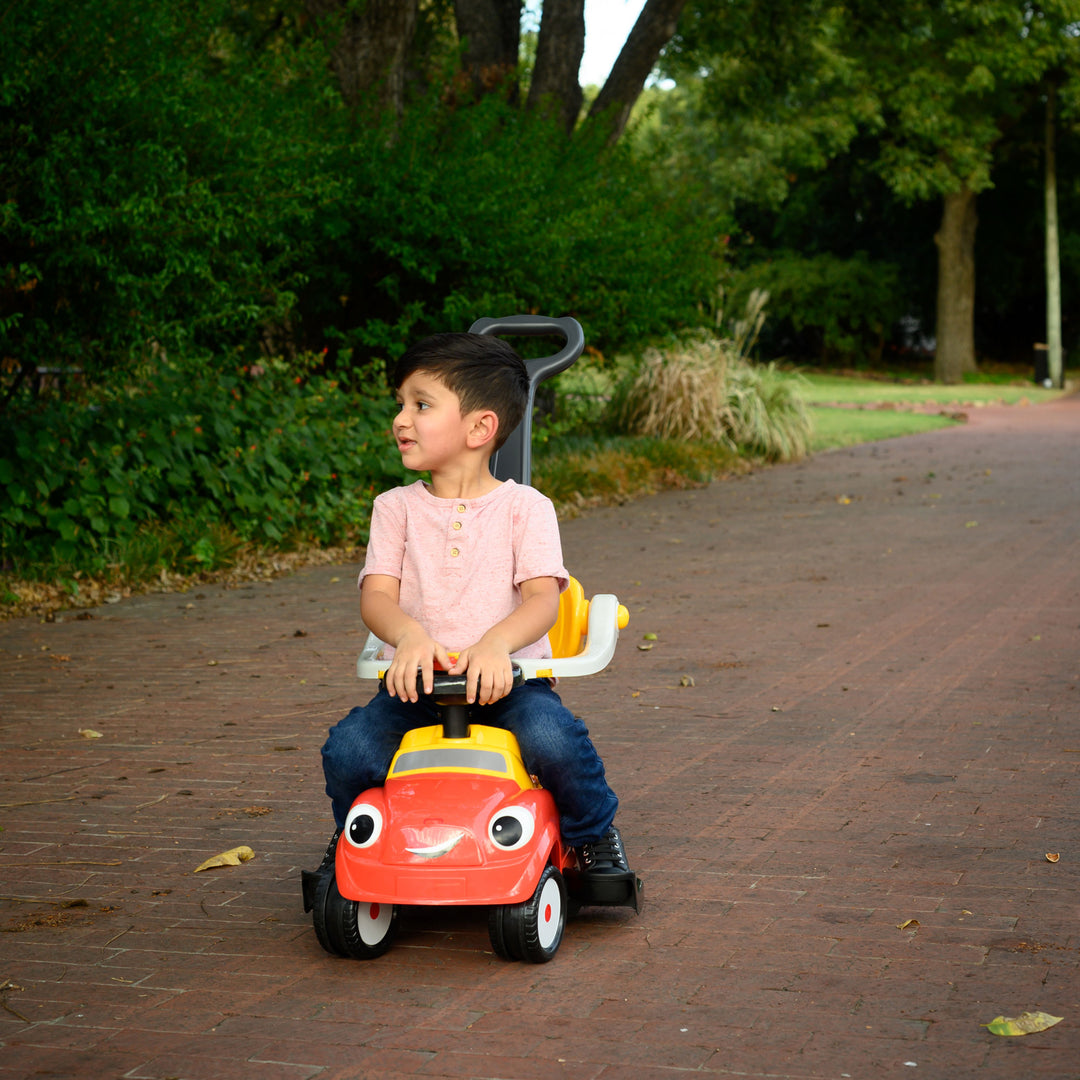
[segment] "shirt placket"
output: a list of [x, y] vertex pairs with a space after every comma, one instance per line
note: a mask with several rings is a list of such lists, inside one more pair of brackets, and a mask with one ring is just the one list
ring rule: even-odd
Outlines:
[[468, 507], [463, 501], [454, 504], [451, 511], [446, 552], [446, 563], [448, 568], [455, 569], [464, 565], [466, 557], [466, 526]]

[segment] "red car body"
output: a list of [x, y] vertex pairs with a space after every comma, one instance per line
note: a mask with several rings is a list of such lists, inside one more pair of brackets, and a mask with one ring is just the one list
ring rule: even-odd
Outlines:
[[514, 737], [508, 731], [473, 724], [467, 738], [447, 739], [438, 725], [408, 732], [393, 760], [384, 785], [361, 794], [350, 811], [336, 854], [336, 882], [342, 898], [369, 903], [417, 905], [480, 905], [513, 904], [530, 899], [547, 864], [561, 871], [574, 861], [560, 839], [558, 815], [552, 797], [526, 772]]

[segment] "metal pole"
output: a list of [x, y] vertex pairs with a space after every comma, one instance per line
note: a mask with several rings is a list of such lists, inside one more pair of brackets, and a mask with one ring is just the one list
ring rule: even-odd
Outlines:
[[1061, 292], [1058, 217], [1056, 181], [1055, 113], [1056, 85], [1051, 81], [1047, 91], [1045, 153], [1046, 272], [1048, 376], [1051, 386], [1063, 387], [1063, 363], [1061, 329]]

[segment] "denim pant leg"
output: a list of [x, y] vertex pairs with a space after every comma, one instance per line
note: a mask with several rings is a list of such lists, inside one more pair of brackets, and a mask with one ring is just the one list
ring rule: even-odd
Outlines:
[[365, 706], [355, 708], [329, 731], [329, 737], [321, 750], [327, 794], [331, 799], [335, 822], [338, 828], [343, 827], [348, 811], [356, 797], [368, 788], [382, 786], [393, 756], [405, 732], [411, 729], [440, 722], [436, 711], [420, 702], [412, 703], [391, 697], [381, 685], [375, 697]]
[[[585, 724], [567, 708], [545, 679], [530, 680], [493, 705], [477, 710], [476, 720], [507, 728], [517, 737], [526, 766], [552, 794], [560, 815], [560, 828], [564, 841], [572, 846], [601, 839], [613, 822], [618, 805], [618, 799], [607, 783], [603, 762], [594, 747]], [[484, 714], [487, 709], [493, 710], [492, 720], [485, 720]]]

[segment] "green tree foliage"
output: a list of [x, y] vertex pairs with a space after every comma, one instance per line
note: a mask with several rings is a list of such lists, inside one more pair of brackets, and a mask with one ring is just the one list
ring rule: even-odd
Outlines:
[[106, 0], [92, 6], [45, 0], [9, 6], [0, 25], [0, 151], [4, 153], [0, 320], [7, 365], [59, 364], [97, 374], [165, 349], [169, 355], [341, 348], [352, 363], [399, 347], [414, 332], [466, 325], [485, 311], [541, 310], [579, 313], [594, 344], [613, 349], [691, 318], [712, 252], [711, 240], [695, 230], [692, 217], [621, 148], [608, 152], [595, 132], [571, 141], [545, 118], [513, 107], [497, 94], [472, 102], [467, 86], [433, 85], [447, 46], [422, 19], [418, 39], [434, 49], [405, 117], [384, 123], [345, 107], [322, 40], [283, 9], [276, 17], [265, 4], [206, 0], [147, 8], [128, 0]]
[[91, 5], [38, 0], [8, 6], [0, 19], [0, 148], [3, 157], [0, 286], [7, 364], [62, 363], [96, 373], [125, 364], [154, 348], [178, 350], [229, 346], [250, 338], [256, 326], [289, 310], [308, 252], [302, 226], [318, 203], [333, 197], [336, 183], [323, 167], [326, 148], [314, 139], [313, 123], [338, 105], [319, 90], [323, 75], [304, 50], [253, 52], [229, 26], [229, 6], [209, 0], [189, 5], [137, 5], [125, 0], [107, 0]]
[[438, 103], [412, 107], [392, 138], [370, 140], [361, 148], [342, 148], [339, 169], [351, 189], [347, 198], [319, 209], [311, 228], [321, 256], [300, 299], [304, 324], [325, 327], [326, 345], [344, 349], [344, 356], [394, 355], [412, 336], [448, 327], [465, 328], [483, 312], [573, 312], [587, 327], [590, 343], [604, 349], [626, 348], [698, 318], [696, 303], [715, 279], [715, 243], [688, 206], [646, 172], [627, 148], [605, 149], [594, 132], [570, 141], [547, 117], [518, 110], [493, 94], [463, 110], [448, 111]]
[[1008, 0], [912, 0], [886, 5], [856, 1], [838, 4], [807, 0], [753, 0], [749, 3], [695, 4], [689, 8], [665, 62], [679, 78], [701, 78], [700, 112], [709, 117], [717, 167], [729, 176], [734, 197], [777, 207], [792, 185], [858, 145], [866, 165], [882, 179], [892, 197], [903, 205], [939, 199], [937, 325], [939, 376], [953, 382], [973, 357], [975, 196], [990, 187], [996, 158], [1010, 131], [1038, 97], [1048, 76], [1066, 79], [1065, 99], [1074, 98], [1080, 7], [1076, 0], [1048, 0], [1040, 4], [1017, 4]]

